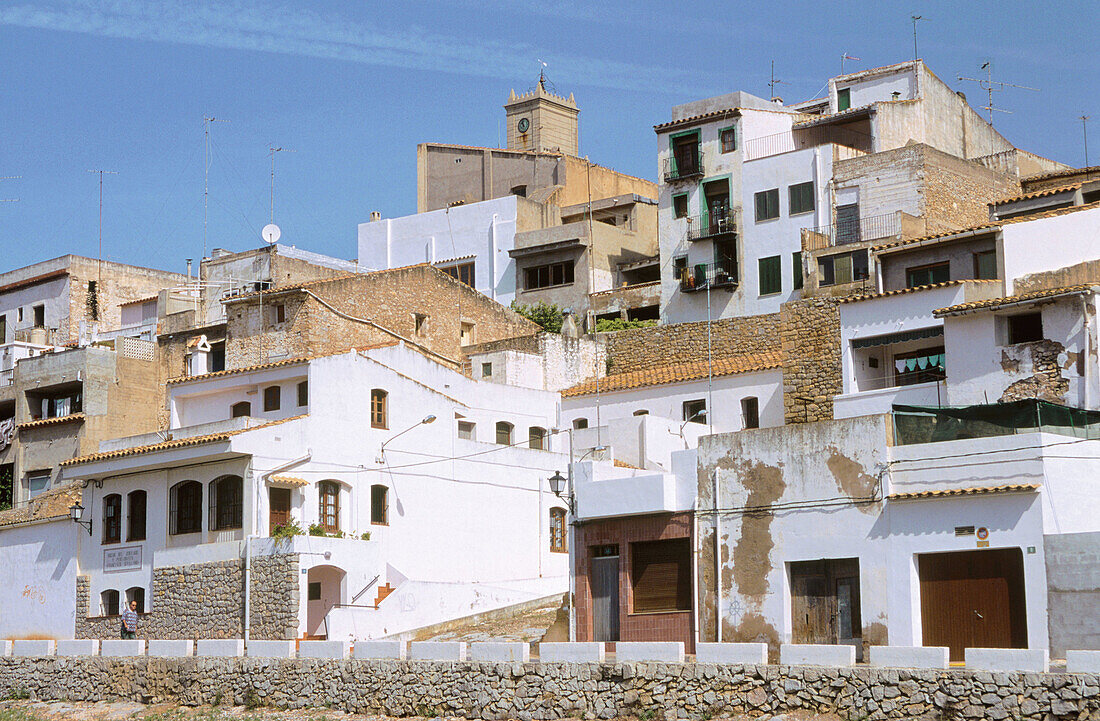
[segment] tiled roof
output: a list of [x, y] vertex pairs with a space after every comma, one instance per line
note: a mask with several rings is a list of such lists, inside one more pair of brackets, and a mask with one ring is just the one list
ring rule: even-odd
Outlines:
[[399, 341], [392, 341], [363, 346], [351, 347], [332, 352], [276, 361], [268, 363], [220, 371], [216, 371], [204, 374], [192, 376], [183, 376], [167, 380], [167, 384], [177, 384], [266, 370], [268, 369], [306, 363], [316, 359], [353, 352], [370, 350], [398, 345]]
[[299, 487], [308, 486], [310, 482], [305, 479], [297, 477], [276, 475], [270, 478], [269, 482], [276, 485]]
[[618, 459], [614, 459], [613, 462], [614, 467], [624, 468], [638, 470], [645, 470], [640, 467], [626, 462]]
[[[707, 378], [709, 374], [707, 360], [675, 364], [649, 368], [644, 370], [610, 375], [599, 379], [599, 392], [604, 393], [655, 385], [693, 381]], [[771, 352], [743, 354], [713, 359], [713, 373], [715, 377], [777, 368], [781, 366], [781, 354], [776, 351]], [[571, 397], [595, 394], [597, 390], [597, 381], [592, 379], [562, 391], [562, 397]]]
[[35, 420], [20, 424], [18, 426], [20, 430], [37, 428], [45, 426], [57, 425], [72, 422], [81, 422], [85, 420], [85, 414], [81, 413], [75, 413], [64, 416], [47, 418]]
[[1039, 488], [1038, 484], [1006, 484], [1006, 485], [982, 487], [974, 487], [889, 494], [886, 500], [897, 501], [952, 497], [1001, 493], [1035, 492]]
[[608, 295], [616, 293], [640, 288], [648, 286], [656, 286], [661, 284], [662, 280], [656, 280], [620, 286], [615, 288], [599, 291], [595, 291], [589, 294], [590, 296], [601, 295], [601, 294]]
[[1081, 168], [1072, 168], [1024, 177], [1023, 181], [1030, 183], [1052, 178], [1082, 174], [1091, 175], [1092, 171], [1100, 171], [1100, 166], [1089, 166]]
[[155, 295], [128, 301], [126, 301], [119, 304], [121, 306], [139, 304], [143, 304], [148, 302], [155, 301], [159, 299], [159, 295]]
[[966, 279], [962, 280], [952, 280], [934, 284], [924, 285], [901, 289], [886, 291], [879, 293], [871, 293], [840, 297], [835, 300], [839, 303], [848, 303], [891, 296], [918, 292], [933, 289], [956, 286], [966, 283], [1000, 283], [1000, 280], [990, 279]]
[[969, 302], [935, 310], [934, 315], [941, 317], [945, 315], [955, 314], [978, 310], [993, 309], [1025, 302], [1057, 297], [1100, 292], [1100, 287], [1096, 284], [1084, 284], [1038, 291], [1011, 296]]
[[81, 499], [81, 488], [79, 482], [74, 482], [45, 492], [30, 500], [27, 505], [0, 512], [0, 527], [55, 519], [69, 516], [69, 507]]
[[308, 413], [283, 419], [276, 420], [253, 427], [213, 434], [166, 441], [154, 444], [92, 454], [64, 461], [59, 465], [66, 467], [116, 458], [138, 455], [149, 453], [201, 445], [229, 440], [233, 436], [282, 424], [307, 417]]
[[691, 124], [702, 120], [725, 116], [736, 117], [740, 113], [740, 108], [731, 107], [712, 111], [659, 124], [653, 126], [654, 130], [658, 132], [662, 130], [686, 124]]
[[999, 205], [1024, 200], [1039, 198], [1058, 194], [1079, 189], [1084, 183], [1078, 182], [1073, 184], [1052, 188], [1042, 190], [1016, 196], [993, 201], [993, 205]]
[[814, 116], [808, 119], [795, 122], [793, 128], [807, 127], [836, 122], [841, 122], [849, 118], [867, 114], [874, 108], [875, 103], [865, 105], [851, 108], [833, 113]]
[[300, 290], [352, 278], [373, 276], [379, 274], [402, 271], [417, 267], [432, 267], [428, 262], [423, 262], [389, 269], [372, 270], [363, 272], [346, 272], [333, 276], [285, 286], [277, 286], [264, 290], [230, 296], [222, 299], [223, 305], [260, 296], [267, 296]]

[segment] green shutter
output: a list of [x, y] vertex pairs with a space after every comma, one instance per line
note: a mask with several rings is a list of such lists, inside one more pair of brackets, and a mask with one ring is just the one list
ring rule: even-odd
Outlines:
[[793, 288], [797, 290], [803, 288], [803, 278], [802, 255], [801, 251], [792, 253], [792, 262], [793, 266], [792, 270], [793, 280]]
[[758, 260], [760, 295], [768, 295], [782, 292], [781, 271], [781, 261], [780, 256], [765, 257]]

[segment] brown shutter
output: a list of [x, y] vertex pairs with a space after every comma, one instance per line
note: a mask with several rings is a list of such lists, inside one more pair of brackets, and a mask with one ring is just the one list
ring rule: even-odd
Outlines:
[[633, 579], [633, 612], [643, 612], [691, 610], [690, 548], [690, 539], [685, 538], [631, 544]]

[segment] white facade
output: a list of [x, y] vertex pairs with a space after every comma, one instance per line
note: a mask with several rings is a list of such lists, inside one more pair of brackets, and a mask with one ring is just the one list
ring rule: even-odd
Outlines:
[[0, 529], [0, 544], [3, 560], [0, 567], [0, 639], [37, 638], [63, 639], [72, 637], [75, 620], [75, 593], [77, 569], [76, 551], [78, 532], [85, 532], [66, 516], [50, 523], [28, 524]]
[[1100, 208], [1089, 208], [1050, 217], [1005, 224], [1001, 229], [1001, 239], [1004, 261], [1005, 295], [1017, 294], [1015, 282], [1028, 275], [1070, 267], [1100, 257]]

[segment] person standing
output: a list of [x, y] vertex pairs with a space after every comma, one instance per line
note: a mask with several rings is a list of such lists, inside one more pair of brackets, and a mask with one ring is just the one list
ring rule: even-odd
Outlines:
[[131, 600], [127, 609], [123, 612], [122, 616], [121, 639], [132, 639], [136, 638], [136, 634], [138, 621], [137, 608], [137, 600]]

